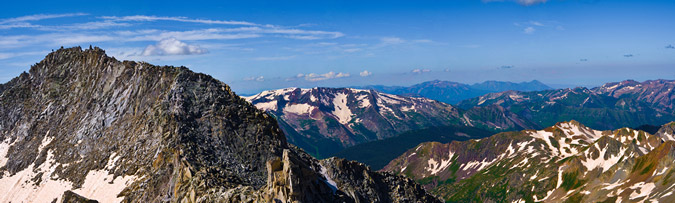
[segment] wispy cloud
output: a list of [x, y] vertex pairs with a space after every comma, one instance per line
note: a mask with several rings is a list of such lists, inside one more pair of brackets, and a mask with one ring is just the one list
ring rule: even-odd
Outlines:
[[548, 1], [549, 0], [481, 0], [484, 2], [502, 2], [507, 1], [512, 2], [516, 2], [522, 5], [527, 6], [533, 5], [541, 3], [544, 3]]
[[104, 16], [100, 18], [109, 20], [118, 21], [174, 21], [181, 22], [196, 23], [209, 24], [232, 25], [258, 25], [250, 22], [243, 21], [221, 20], [197, 19], [191, 19], [186, 17], [176, 16], [178, 17], [160, 16], [133, 15], [135, 16]]
[[426, 72], [430, 72], [432, 70], [426, 69], [414, 69], [410, 72], [417, 74], [426, 73]]
[[12, 58], [21, 56], [36, 55], [44, 55], [48, 52], [38, 51], [34, 51], [36, 52], [7, 52], [9, 53], [0, 52], [0, 60]]
[[13, 18], [4, 19], [0, 20], [0, 24], [6, 24], [23, 22], [32, 21], [37, 21], [47, 19], [59, 18], [68, 17], [80, 16], [89, 15], [85, 13], [67, 13], [65, 14], [42, 14], [30, 15]]
[[257, 77], [254, 76], [250, 77], [244, 78], [245, 81], [256, 81], [260, 82], [265, 81], [264, 76], [259, 76]]
[[429, 39], [416, 39], [418, 40], [413, 40], [413, 42], [418, 43], [433, 43], [433, 41]]
[[521, 22], [517, 22], [513, 23], [514, 26], [523, 28], [522, 31], [525, 34], [534, 34], [537, 30], [541, 29], [542, 30], [554, 30], [561, 31], [565, 30], [564, 27], [557, 22], [555, 21], [540, 21], [530, 20], [532, 21]]
[[405, 42], [406, 41], [402, 39], [397, 37], [384, 37], [379, 39], [383, 45], [390, 45], [401, 44]]
[[359, 73], [359, 75], [363, 77], [366, 77], [372, 75], [372, 72], [367, 71], [369, 70], [365, 70]]
[[530, 21], [531, 24], [537, 26], [544, 26], [544, 24], [540, 22], [536, 21]]
[[190, 45], [174, 38], [168, 38], [159, 41], [156, 45], [148, 45], [142, 53], [143, 56], [172, 55], [192, 55], [203, 54], [208, 53], [208, 50], [195, 45]]
[[96, 30], [117, 27], [127, 27], [132, 25], [128, 23], [124, 23], [109, 21], [96, 21], [92, 22], [81, 23], [66, 25], [51, 26], [37, 25], [32, 26], [38, 30], [49, 31], [61, 31], [84, 30]]
[[207, 29], [192, 30], [182, 31], [175, 31], [153, 30], [146, 30], [136, 31], [122, 32], [118, 34], [126, 35], [124, 41], [157, 41], [162, 39], [171, 38], [175, 38], [181, 40], [229, 40], [238, 39], [257, 38], [262, 36], [260, 34], [246, 33], [231, 33], [220, 29], [212, 28]]
[[[100, 17], [95, 21], [58, 25], [42, 25], [29, 23], [29, 21], [37, 21], [46, 19], [81, 16], [89, 14], [79, 13], [49, 15], [43, 14], [4, 19], [0, 20], [0, 29], [29, 28], [46, 32], [41, 32], [17, 35], [3, 35], [0, 39], [0, 47], [5, 48], [13, 48], [44, 45], [50, 46], [57, 45], [69, 46], [76, 45], [86, 45], [101, 42], [132, 42], [153, 41], [158, 42], [165, 39], [173, 38], [180, 41], [225, 40], [233, 40], [259, 38], [285, 38], [306, 40], [333, 39], [345, 36], [342, 32], [318, 30], [311, 30], [273, 25], [264, 25], [243, 21], [199, 19], [193, 19], [184, 17], [148, 16], [139, 15], [133, 16], [108, 16]], [[210, 27], [190, 30], [171, 30], [151, 29], [155, 24], [142, 25], [134, 22], [153, 22], [156, 21], [176, 21], [195, 24], [214, 25]], [[110, 30], [110, 28], [121, 28], [119, 27], [130, 28], [126, 30]], [[345, 52], [354, 52], [359, 50], [352, 49]], [[224, 27], [218, 25], [229, 25]]]
[[289, 78], [285, 80], [288, 81], [292, 81], [298, 79], [303, 78], [308, 81], [314, 82], [319, 81], [331, 79], [342, 78], [350, 77], [351, 75], [348, 73], [338, 72], [338, 73], [331, 71], [330, 72], [322, 74], [311, 73], [307, 74], [303, 74], [301, 73], [292, 78]]
[[536, 30], [535, 28], [531, 27], [525, 27], [527, 28], [523, 29], [523, 33], [528, 34], [533, 34]]

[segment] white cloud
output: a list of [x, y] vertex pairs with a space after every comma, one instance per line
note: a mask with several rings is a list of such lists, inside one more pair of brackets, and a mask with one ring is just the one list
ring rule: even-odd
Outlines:
[[537, 26], [544, 26], [544, 24], [540, 22], [536, 21], [530, 21], [530, 24]]
[[32, 52], [10, 52], [6, 53], [0, 52], [0, 60], [12, 58], [21, 56], [34, 55], [44, 55], [48, 53], [44, 51], [34, 51]]
[[431, 43], [434, 41], [427, 39], [419, 39], [417, 40], [413, 40], [413, 42], [418, 43]]
[[332, 71], [330, 71], [330, 72], [322, 74], [311, 73], [307, 74], [303, 74], [301, 73], [297, 75], [293, 78], [289, 78], [285, 81], [290, 81], [294, 80], [298, 78], [303, 78], [308, 81], [313, 81], [311, 82], [340, 78], [348, 77], [352, 76], [348, 73], [341, 73], [343, 72], [336, 73]]
[[363, 77], [366, 77], [372, 75], [372, 72], [370, 72], [366, 70], [363, 71], [358, 74]]
[[[516, 2], [522, 5], [527, 6], [533, 5], [535, 4], [544, 3], [548, 1], [549, 0], [506, 0], [507, 1], [511, 1]], [[501, 2], [506, 1], [504, 0], [483, 0], [483, 2]]]
[[194, 23], [211, 24], [234, 25], [257, 25], [254, 23], [242, 21], [217, 20], [199, 19], [191, 19], [186, 17], [182, 17], [178, 16], [179, 17], [155, 16], [136, 15], [132, 16], [120, 16], [122, 17], [114, 16], [104, 16], [100, 18], [117, 21], [170, 21], [185, 22]]
[[397, 37], [384, 37], [379, 40], [385, 45], [389, 45], [400, 44], [405, 42], [406, 41], [402, 39]]
[[127, 23], [123, 23], [108, 21], [93, 21], [95, 22], [90, 22], [74, 24], [69, 25], [47, 26], [41, 26], [35, 25], [34, 27], [39, 30], [48, 31], [56, 31], [77, 30], [95, 30], [108, 28], [115, 27], [124, 27], [131, 26], [131, 24]]
[[292, 29], [282, 27], [274, 25], [261, 25], [249, 22], [241, 21], [218, 20], [198, 19], [192, 19], [184, 17], [169, 17], [151, 16], [137, 15], [135, 16], [124, 16], [120, 17], [114, 16], [106, 16], [100, 17], [107, 20], [116, 21], [173, 21], [193, 23], [211, 24], [230, 25], [245, 25], [249, 27], [245, 27], [222, 29], [209, 29], [214, 32], [243, 32], [254, 33], [277, 34], [283, 34], [283, 37], [306, 40], [325, 39], [332, 39], [344, 36], [344, 34], [340, 32], [322, 31], [314, 30]]
[[40, 27], [39, 25], [35, 25], [28, 23], [22, 22], [20, 23], [4, 24], [0, 24], [0, 29], [4, 29], [21, 28], [33, 28]]
[[204, 54], [209, 52], [205, 49], [195, 45], [189, 45], [174, 38], [168, 38], [159, 41], [156, 45], [148, 45], [145, 49], [142, 54], [143, 56], [162, 55], [187, 55]]
[[171, 38], [175, 38], [179, 40], [228, 40], [237, 39], [256, 38], [262, 36], [258, 34], [236, 33], [225, 33], [220, 29], [211, 28], [209, 29], [192, 30], [184, 31], [174, 31], [152, 30], [143, 30], [139, 32], [129, 31], [123, 34], [127, 36], [126, 41], [157, 41], [162, 39]]
[[432, 70], [426, 69], [414, 69], [410, 72], [418, 74], [429, 72]]
[[31, 21], [37, 21], [47, 19], [60, 18], [67, 17], [71, 17], [87, 15], [89, 15], [85, 13], [68, 13], [64, 14], [40, 14], [24, 16], [13, 18], [11, 18], [0, 20], [0, 24], [5, 24], [22, 22]]
[[256, 77], [249, 77], [243, 79], [246, 81], [256, 81], [260, 82], [264, 81], [264, 76], [260, 76]]
[[526, 6], [542, 3], [548, 2], [547, 1], [547, 0], [517, 0], [517, 2], [523, 5], [527, 5]]
[[526, 27], [523, 31], [523, 33], [528, 34], [533, 34], [536, 30], [535, 28], [531, 27]]

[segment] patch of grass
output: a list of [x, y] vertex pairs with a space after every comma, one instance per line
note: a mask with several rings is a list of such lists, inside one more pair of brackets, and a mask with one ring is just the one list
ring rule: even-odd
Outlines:
[[577, 178], [579, 174], [578, 170], [573, 172], [565, 173], [563, 173], [563, 178], [562, 176], [563, 181], [561, 185], [561, 187], [566, 189], [567, 191], [578, 188], [579, 187], [583, 185], [585, 181]]
[[570, 197], [565, 201], [563, 202], [566, 203], [578, 203], [582, 202], [582, 200], [584, 196], [584, 195], [580, 193], [577, 193], [575, 194]]
[[675, 170], [671, 169], [666, 173], [666, 175], [664, 177], [662, 184], [665, 185], [666, 185], [671, 181], [669, 180], [671, 176], [675, 171]]

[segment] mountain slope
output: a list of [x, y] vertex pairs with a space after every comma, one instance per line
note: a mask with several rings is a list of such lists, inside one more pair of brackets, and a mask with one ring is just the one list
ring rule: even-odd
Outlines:
[[[233, 93], [227, 85], [207, 75], [195, 73], [183, 67], [163, 67], [129, 61], [121, 62], [105, 55], [104, 51], [98, 48], [82, 50], [78, 47], [52, 52], [26, 72], [0, 87], [0, 185], [7, 186], [0, 188], [0, 202], [49, 202], [66, 198], [80, 199], [85, 198], [106, 202], [254, 202], [290, 201], [311, 202], [341, 202], [372, 201], [381, 199], [423, 201], [437, 201], [417, 185], [405, 178], [372, 171], [358, 163], [337, 159], [319, 161], [288, 143], [274, 119]], [[372, 174], [363, 180], [371, 184], [354, 184], [354, 180], [341, 173]]]
[[[272, 114], [279, 122], [290, 142], [304, 149], [311, 154], [318, 157], [327, 157], [347, 147], [362, 143], [373, 141], [395, 136], [404, 132], [434, 126], [461, 125], [475, 126], [491, 130], [524, 129], [535, 126], [534, 125], [503, 109], [487, 110], [485, 114], [466, 113], [448, 104], [424, 98], [407, 97], [383, 93], [371, 90], [363, 90], [347, 88], [315, 88], [309, 89], [291, 88], [268, 91], [246, 98], [255, 106]], [[489, 109], [502, 107], [480, 107], [475, 109]]]
[[534, 91], [552, 89], [541, 82], [535, 80], [528, 82], [515, 83], [511, 82], [491, 81], [469, 85], [455, 82], [435, 80], [413, 85], [408, 87], [394, 86], [382, 86], [380, 85], [359, 87], [363, 89], [371, 89], [386, 93], [405, 96], [418, 97], [423, 97], [451, 104], [455, 104], [463, 100], [483, 95], [485, 94], [510, 90], [521, 91]]
[[350, 160], [354, 160], [368, 165], [377, 170], [382, 168], [395, 158], [409, 149], [414, 147], [421, 143], [426, 142], [435, 141], [440, 142], [463, 141], [471, 139], [478, 139], [490, 136], [494, 133], [479, 128], [464, 126], [439, 126], [405, 132], [397, 136], [381, 140], [356, 145], [345, 149], [335, 154], [334, 156]]
[[674, 89], [675, 81], [657, 80], [659, 81], [647, 81], [643, 83], [638, 83], [634, 81], [626, 81], [619, 83], [610, 83], [594, 89], [581, 88], [525, 92], [509, 91], [497, 93], [492, 93], [460, 102], [457, 107], [466, 109], [483, 106], [499, 105], [511, 112], [534, 122], [540, 126], [549, 126], [564, 120], [577, 120], [595, 129], [614, 129], [626, 126], [638, 126], [646, 124], [655, 125], [661, 125], [675, 119], [675, 112], [672, 106], [672, 102], [675, 98]]
[[665, 134], [669, 130], [664, 130], [654, 135], [626, 128], [622, 128], [614, 131], [598, 131], [584, 126], [575, 121], [559, 123], [546, 129], [537, 131], [531, 130], [501, 133], [483, 139], [443, 144], [436, 142], [424, 143], [410, 150], [391, 162], [383, 170], [404, 174], [416, 180], [434, 193], [441, 196], [448, 202], [526, 201], [564, 202], [632, 201], [657, 200], [664, 202], [674, 201], [675, 177], [668, 175], [675, 170], [675, 140]]

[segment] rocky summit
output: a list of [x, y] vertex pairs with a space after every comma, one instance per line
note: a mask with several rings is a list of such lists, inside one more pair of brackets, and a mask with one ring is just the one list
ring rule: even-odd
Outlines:
[[654, 135], [642, 131], [625, 128], [609, 131], [597, 131], [574, 121], [560, 123], [542, 130], [530, 130], [500, 133], [484, 139], [447, 143], [429, 142], [421, 144], [390, 162], [383, 170], [405, 175], [412, 178], [448, 202], [675, 202], [675, 178], [675, 141], [673, 131], [675, 123], [666, 124]]
[[422, 187], [409, 179], [386, 172], [375, 172], [359, 163], [338, 159], [317, 160], [287, 142], [275, 119], [234, 94], [227, 85], [207, 75], [193, 72], [184, 67], [155, 66], [144, 62], [120, 61], [108, 56], [99, 48], [83, 49], [76, 47], [56, 51], [47, 55], [44, 60], [32, 66], [29, 71], [0, 86], [0, 186], [0, 202], [50, 202], [54, 201], [75, 202], [79, 201], [122, 202], [439, 202], [436, 198], [426, 193]]

